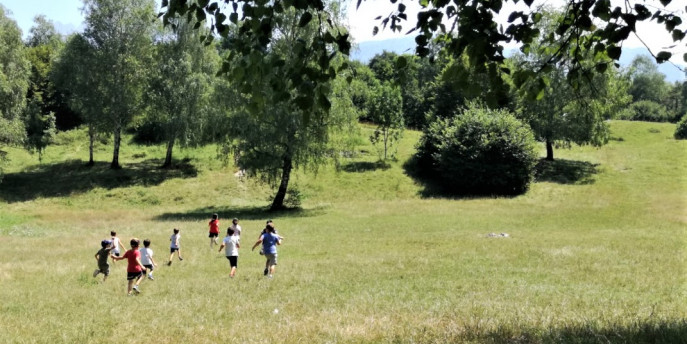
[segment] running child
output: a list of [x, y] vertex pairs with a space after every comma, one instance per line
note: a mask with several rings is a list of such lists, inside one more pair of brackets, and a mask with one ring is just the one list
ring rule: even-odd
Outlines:
[[110, 253], [113, 249], [112, 242], [108, 240], [101, 240], [101, 249], [95, 254], [95, 258], [98, 263], [98, 268], [94, 271], [93, 275], [94, 279], [100, 272], [104, 275], [103, 280], [104, 283], [109, 275], [109, 267], [108, 258], [110, 257]]
[[266, 233], [261, 236], [251, 249], [254, 250], [258, 245], [262, 244], [262, 252], [264, 253], [266, 260], [264, 275], [270, 275], [267, 277], [272, 278], [277, 264], [277, 245], [281, 245], [282, 238], [275, 233], [275, 229], [272, 223], [269, 223], [265, 229]]
[[145, 239], [143, 243], [144, 243], [144, 247], [140, 249], [141, 261], [143, 265], [148, 271], [147, 278], [154, 281], [153, 273], [154, 269], [157, 265], [153, 258], [153, 251], [150, 247], [151, 242], [149, 239]]
[[[117, 235], [116, 231], [112, 231], [110, 232], [111, 236], [111, 240], [113, 247], [112, 254], [114, 254], [114, 256], [119, 257], [121, 253], [121, 251], [124, 251], [124, 246], [121, 241]], [[113, 260], [113, 264], [115, 262], [114, 258]], [[120, 252], [120, 247], [122, 248]]]
[[227, 236], [223, 240], [222, 244], [220, 245], [219, 252], [221, 252], [223, 248], [226, 248], [225, 253], [226, 257], [229, 261], [231, 269], [230, 272], [230, 278], [234, 278], [236, 271], [240, 245], [240, 240], [239, 236], [236, 236], [233, 228], [229, 227], [227, 230]]
[[218, 244], [217, 240], [219, 233], [219, 226], [218, 213], [217, 215], [216, 213], [212, 215], [212, 219], [209, 222], [209, 230], [210, 246], [211, 250], [213, 248], [213, 244], [216, 245]]
[[138, 238], [132, 238], [130, 242], [131, 249], [125, 252], [124, 256], [118, 257], [112, 256], [114, 260], [120, 260], [127, 259], [128, 264], [127, 265], [127, 295], [132, 296], [132, 291], [136, 294], [140, 293], [139, 287], [138, 287], [146, 271], [146, 269], [141, 262], [141, 254], [139, 250], [140, 242]]
[[170, 237], [170, 255], [169, 260], [167, 264], [168, 266], [172, 264], [172, 259], [174, 255], [175, 251], [177, 254], [177, 256], [180, 261], [184, 260], [181, 256], [180, 249], [180, 230], [176, 228], [172, 230], [174, 234]]

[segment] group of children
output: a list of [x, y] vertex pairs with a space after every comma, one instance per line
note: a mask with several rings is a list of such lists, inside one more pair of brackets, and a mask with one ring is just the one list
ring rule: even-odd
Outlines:
[[[127, 259], [127, 295], [140, 294], [139, 285], [146, 274], [149, 280], [154, 280], [153, 271], [157, 265], [153, 258], [153, 251], [150, 247], [151, 242], [148, 238], [143, 241], [144, 248], [140, 248], [140, 241], [137, 237], [130, 240], [131, 249], [127, 251], [122, 255], [123, 245], [116, 232], [112, 231], [110, 240], [102, 240], [100, 250], [95, 254], [95, 258], [98, 263], [98, 267], [93, 274], [93, 278], [102, 272], [103, 276], [103, 283], [109, 275], [109, 257], [114, 261]], [[272, 279], [277, 261], [277, 245], [281, 245], [284, 238], [278, 235], [272, 220], [268, 220], [258, 239], [251, 249], [254, 250], [257, 246], [262, 244], [260, 254], [265, 256], [266, 260], [264, 275]], [[220, 245], [219, 252], [225, 249], [225, 255], [230, 264], [230, 278], [234, 277], [237, 269], [240, 244], [241, 227], [238, 218], [233, 218], [231, 226], [227, 228], [226, 236]], [[167, 265], [171, 265], [175, 252], [180, 261], [183, 260], [180, 249], [180, 230], [175, 228], [170, 239], [170, 255]], [[219, 235], [219, 214], [213, 214], [209, 224], [210, 248], [218, 244], [217, 239]]]

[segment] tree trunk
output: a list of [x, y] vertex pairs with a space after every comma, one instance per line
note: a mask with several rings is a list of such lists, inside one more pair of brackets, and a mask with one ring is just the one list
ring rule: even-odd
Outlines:
[[388, 135], [388, 130], [385, 129], [383, 132], [384, 134], [384, 161], [388, 160], [387, 159], [387, 153]]
[[291, 157], [284, 157], [283, 162], [281, 182], [277, 193], [270, 208], [271, 211], [279, 210], [284, 209], [284, 201], [286, 194], [290, 178], [290, 174], [293, 166]]
[[111, 163], [111, 169], [121, 169], [121, 165], [119, 163], [119, 151], [121, 143], [121, 125], [117, 124], [115, 129], [114, 132], [114, 146], [113, 159]]
[[164, 162], [162, 166], [162, 168], [170, 168], [172, 165], [172, 155], [175, 138], [171, 138], [168, 142], [166, 157]]
[[546, 150], [547, 152], [545, 160], [549, 161], [553, 161], [554, 159], [553, 149], [553, 145], [551, 141], [550, 140], [546, 140]]
[[89, 133], [89, 161], [86, 166], [93, 166], [95, 165], [94, 160], [94, 147], [95, 135], [95, 131], [92, 126], [89, 126], [88, 135]]

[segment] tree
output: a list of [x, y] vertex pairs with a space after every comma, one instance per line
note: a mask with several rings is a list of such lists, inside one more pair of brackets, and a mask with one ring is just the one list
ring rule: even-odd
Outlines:
[[84, 0], [84, 10], [86, 25], [83, 36], [93, 48], [96, 56], [94, 68], [88, 71], [96, 75], [96, 88], [103, 100], [102, 113], [109, 123], [109, 129], [113, 132], [114, 144], [111, 168], [120, 169], [119, 157], [122, 130], [130, 123], [134, 116], [142, 111], [144, 105], [143, 98], [143, 91], [147, 81], [147, 71], [151, 70], [152, 38], [154, 25], [153, 14], [155, 5], [153, 0]]
[[106, 101], [101, 90], [99, 73], [95, 72], [101, 67], [97, 51], [82, 34], [75, 34], [69, 38], [58, 58], [52, 71], [51, 78], [54, 82], [58, 91], [65, 96], [71, 109], [80, 115], [88, 127], [89, 145], [89, 166], [94, 166], [94, 146], [98, 133], [104, 132], [107, 125], [103, 110], [106, 105]]
[[[30, 64], [25, 55], [25, 50], [21, 35], [21, 31], [15, 22], [7, 17], [5, 8], [0, 5], [0, 145], [12, 145], [21, 144], [25, 138], [25, 130], [21, 116], [26, 104], [25, 99], [29, 84]], [[0, 160], [4, 159], [5, 153], [0, 150]]]
[[393, 86], [390, 82], [385, 82], [376, 89], [371, 98], [369, 110], [369, 117], [378, 125], [370, 139], [370, 141], [376, 146], [381, 143], [383, 151], [382, 160], [386, 161], [389, 150], [400, 138], [404, 128], [401, 93], [398, 87]]
[[[291, 9], [275, 17], [273, 36], [277, 37], [265, 52], [247, 58], [240, 55], [244, 43], [239, 36], [227, 38], [231, 61], [224, 65], [228, 78], [246, 100], [245, 105], [235, 110], [230, 122], [232, 127], [228, 130], [229, 140], [228, 144], [236, 157], [237, 165], [251, 174], [258, 175], [271, 183], [279, 185], [270, 208], [274, 210], [283, 209], [292, 171], [299, 167], [315, 169], [332, 154], [329, 139], [333, 126], [340, 126], [341, 120], [335, 115], [346, 115], [341, 111], [333, 111], [329, 98], [333, 88], [332, 82], [319, 79], [317, 70], [318, 56], [308, 53], [313, 48], [305, 45], [314, 36], [318, 36], [317, 23], [303, 19], [303, 12]], [[328, 15], [322, 19], [333, 21], [337, 20], [336, 14]], [[250, 58], [257, 58], [260, 63], [251, 67]], [[296, 82], [293, 78], [300, 78], [308, 82]], [[332, 69], [341, 61], [332, 61]]]
[[[531, 98], [533, 94], [529, 88], [539, 89], [532, 78], [518, 90], [518, 104], [519, 116], [531, 126], [538, 140], [545, 142], [547, 151], [546, 160], [554, 160], [553, 147], [558, 146], [569, 147], [571, 143], [581, 144], [604, 145], [608, 140], [609, 130], [605, 120], [612, 118], [617, 111], [630, 100], [627, 94], [627, 82], [621, 78], [614, 66], [596, 74], [574, 74], [577, 62], [586, 68], [596, 63], [594, 57], [597, 53], [582, 46], [571, 45], [567, 55], [563, 55], [557, 65], [548, 67], [544, 74], [548, 81], [545, 88], [539, 91], [535, 99]], [[561, 48], [560, 44], [549, 45], [547, 39], [531, 45], [532, 49], [528, 56], [520, 55], [514, 57], [514, 66], [516, 73], [521, 70], [530, 71], [541, 65], [540, 61], [550, 59], [554, 51]], [[555, 28], [559, 13], [545, 11], [538, 27], [545, 35]], [[578, 62], [574, 61], [570, 55], [577, 56]], [[581, 60], [584, 55], [588, 60]], [[569, 77], [572, 72], [576, 77]]]
[[182, 17], [172, 28], [161, 34], [156, 45], [156, 71], [151, 78], [150, 90], [147, 94], [152, 109], [150, 120], [160, 125], [167, 142], [167, 150], [163, 167], [172, 167], [172, 153], [175, 141], [180, 140], [183, 145], [201, 142], [202, 126], [207, 125], [207, 114], [210, 108], [209, 102], [215, 75], [219, 68], [220, 58], [214, 46], [204, 46], [198, 37], [203, 33], [199, 29], [195, 29]]
[[644, 101], [652, 101], [656, 103], [661, 103], [664, 99], [668, 91], [668, 86], [665, 81], [665, 76], [658, 69], [657, 65], [646, 55], [638, 55], [633, 60], [629, 68], [628, 73], [632, 81], [629, 91], [633, 98], [633, 102]]
[[[498, 22], [497, 16], [508, 4], [517, 4], [520, 0], [474, 0], [434, 1], [418, 0], [423, 9], [417, 14], [418, 22], [414, 28], [417, 56], [427, 56], [432, 53], [431, 44], [436, 41], [449, 53], [456, 57], [467, 55], [471, 65], [486, 65], [488, 80], [495, 84], [503, 84], [503, 73], [508, 74], [512, 72], [505, 63], [504, 43], [520, 43], [522, 52], [529, 52], [530, 46], [541, 35], [536, 26], [543, 16], [539, 7], [532, 7], [533, 0], [523, 1], [529, 8], [525, 10], [515, 10], [508, 15], [508, 22], [505, 26]], [[610, 0], [564, 0], [562, 15], [557, 19], [553, 34], [541, 36], [545, 43], [560, 42], [560, 50], [554, 52], [549, 59], [540, 61], [534, 70], [520, 70], [512, 79], [517, 88], [534, 79], [527, 88], [534, 98], [546, 87], [545, 73], [538, 73], [558, 63], [561, 56], [570, 52], [573, 45], [604, 54], [612, 61], [598, 55], [593, 56], [593, 64], [582, 65], [584, 56], [573, 54], [567, 80], [572, 83], [582, 74], [601, 72], [621, 58], [622, 44], [637, 28], [639, 23], [654, 20], [665, 27], [667, 33], [676, 41], [682, 41], [686, 34], [678, 27], [683, 22], [679, 12], [667, 8], [673, 0], [652, 0], [628, 6], [612, 6]], [[206, 20], [209, 16], [212, 30], [224, 37], [228, 32], [227, 18], [233, 23], [237, 23], [241, 15], [240, 37], [251, 37], [250, 43], [242, 45], [240, 55], [260, 54], [273, 40], [274, 17], [285, 10], [294, 8], [300, 10], [304, 22], [320, 17], [325, 9], [324, 0], [287, 1], [217, 0], [189, 1], [185, 0], [162, 0], [165, 21], [178, 15], [196, 16], [197, 20]], [[339, 52], [349, 53], [348, 33], [327, 20], [316, 20], [319, 33], [303, 43], [319, 56], [315, 72], [325, 81], [336, 77], [329, 72], [330, 65], [326, 56], [336, 52], [319, 43], [323, 40], [329, 43], [335, 43]], [[403, 29], [403, 22], [407, 19], [406, 4], [398, 2], [396, 11], [386, 16], [380, 16], [380, 26], [399, 32]], [[673, 55], [666, 50], [653, 54], [658, 62], [666, 61]], [[488, 104], [498, 104], [499, 93], [486, 96]], [[258, 58], [247, 64], [257, 68]], [[305, 81], [293, 78], [295, 86]], [[489, 88], [498, 92], [504, 85]], [[357, 0], [358, 6], [364, 1]]]

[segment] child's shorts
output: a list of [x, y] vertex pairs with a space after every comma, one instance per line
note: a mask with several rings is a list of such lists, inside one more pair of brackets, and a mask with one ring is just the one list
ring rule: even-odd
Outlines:
[[267, 264], [270, 265], [277, 265], [277, 254], [265, 254], [265, 256], [267, 260]]
[[209, 238], [214, 238], [218, 237], [219, 234], [217, 233], [209, 233], [209, 237], [208, 235]]
[[143, 274], [143, 272], [127, 272], [127, 280], [134, 280], [142, 276]]
[[227, 256], [225, 257], [229, 260], [231, 268], [232, 267], [237, 267], [238, 256]]
[[105, 276], [109, 276], [109, 264], [105, 265], [100, 265], [98, 266], [100, 273], [104, 274]]
[[179, 250], [179, 248], [170, 248], [170, 253], [173, 253]]
[[154, 270], [154, 266], [151, 264], [144, 264], [144, 268], [145, 266], [146, 268], [149, 272]]

